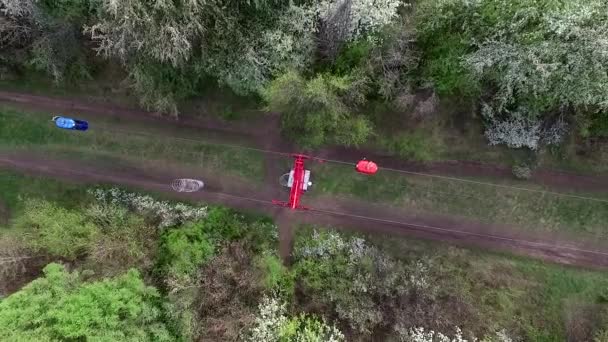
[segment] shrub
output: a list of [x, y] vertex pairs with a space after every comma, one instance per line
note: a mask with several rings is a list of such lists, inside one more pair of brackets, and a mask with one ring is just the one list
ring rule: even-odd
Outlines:
[[350, 106], [357, 102], [361, 105], [363, 87], [351, 77], [341, 77], [330, 75], [319, 75], [310, 80], [306, 80], [300, 75], [294, 72], [289, 72], [274, 80], [264, 92], [264, 96], [270, 110], [282, 113], [282, 126], [284, 131], [302, 145], [310, 147], [317, 147], [323, 144], [332, 143], [339, 143], [345, 145], [356, 145], [366, 140], [371, 132], [370, 124], [367, 119], [353, 115]]
[[215, 248], [213, 243], [205, 231], [205, 225], [203, 221], [186, 225], [179, 228], [169, 230], [162, 235], [160, 246], [160, 256], [159, 263], [162, 269], [162, 272], [171, 288], [178, 289], [184, 284], [190, 283], [192, 279], [196, 276], [199, 267], [207, 261], [213, 256]]
[[98, 227], [100, 233], [88, 252], [89, 267], [102, 274], [115, 274], [130, 268], [136, 268], [143, 271], [148, 270], [152, 267], [156, 252], [158, 235], [155, 227], [146, 223], [142, 217], [129, 212], [126, 208], [110, 204], [93, 204], [87, 208], [85, 212], [88, 219]]
[[[354, 339], [369, 339], [370, 335], [378, 331], [408, 331], [410, 327], [423, 326], [431, 326], [436, 329], [448, 329], [469, 319], [473, 314], [472, 307], [462, 301], [469, 294], [458, 285], [459, 277], [453, 280], [455, 272], [462, 272], [459, 268], [451, 270], [445, 268], [446, 264], [436, 264], [434, 259], [400, 260], [390, 256], [364, 239], [356, 236], [346, 237], [331, 231], [315, 231], [300, 235], [296, 241], [293, 252], [295, 277], [298, 281], [298, 292], [319, 310], [325, 310], [324, 314], [337, 317], [349, 331], [349, 335]], [[458, 306], [454, 311], [445, 309], [452, 305]], [[399, 336], [386, 336], [387, 340]]]
[[512, 111], [504, 110], [503, 114], [499, 118], [493, 109], [485, 103], [481, 111], [487, 121], [485, 134], [489, 141], [490, 145], [504, 144], [512, 148], [528, 148], [534, 151], [539, 149], [542, 145], [559, 145], [567, 132], [568, 125], [561, 116], [552, 123], [548, 124], [544, 123], [525, 108], [520, 108], [516, 111]]
[[50, 254], [70, 259], [74, 259], [90, 251], [99, 234], [98, 228], [93, 224], [87, 221], [85, 215], [77, 211], [69, 210], [59, 207], [52, 203], [42, 200], [27, 200], [25, 204], [24, 212], [15, 222], [16, 226], [24, 231], [27, 244], [33, 249], [37, 251], [43, 251]]
[[301, 316], [293, 318], [289, 318], [285, 316], [285, 304], [280, 302], [278, 299], [270, 297], [264, 297], [259, 305], [259, 312], [246, 340], [251, 342], [264, 341], [270, 342], [289, 341], [315, 341], [336, 342], [344, 340], [344, 335], [336, 328], [327, 324], [313, 316]]
[[147, 110], [169, 114], [177, 118], [179, 112], [177, 106], [179, 101], [183, 100], [195, 94], [202, 76], [202, 71], [196, 62], [192, 62], [185, 66], [175, 66], [150, 60], [142, 60], [134, 63], [128, 67], [129, 71], [129, 78], [131, 85], [139, 99], [140, 105]]
[[526, 180], [530, 179], [532, 176], [532, 172], [531, 168], [527, 165], [514, 165], [512, 169], [513, 174], [517, 179]]
[[491, 145], [505, 144], [509, 147], [514, 148], [519, 148], [526, 147], [532, 150], [537, 150], [539, 146], [539, 142], [541, 138], [541, 123], [523, 108], [518, 111], [510, 112], [506, 119], [496, 118], [492, 109], [488, 105], [484, 105], [482, 112], [487, 121], [485, 135]]
[[[465, 339], [460, 328], [456, 327], [454, 337], [450, 337], [439, 332], [436, 332], [432, 330], [427, 330], [421, 327], [411, 328], [408, 330], [402, 329], [399, 331], [400, 337], [400, 341], [415, 342], [467, 342], [469, 340]], [[500, 331], [491, 336], [486, 337], [481, 341], [488, 342], [512, 342], [512, 340], [504, 331]], [[471, 340], [473, 342], [477, 341], [477, 337]]]
[[337, 75], [347, 75], [354, 69], [361, 66], [368, 58], [373, 48], [373, 43], [368, 40], [361, 39], [350, 43], [345, 46], [337, 57], [333, 65], [333, 69]]
[[84, 283], [78, 273], [68, 273], [63, 266], [56, 264], [48, 264], [44, 270], [45, 276], [34, 281], [16, 293], [0, 301], [0, 339], [8, 341], [92, 340], [133, 341], [170, 341], [174, 339], [166, 328], [159, 305], [160, 297], [155, 288], [146, 286], [136, 270], [131, 270], [122, 276], [91, 283]]
[[343, 239], [339, 234], [332, 232], [321, 232], [313, 231], [312, 235], [297, 240], [294, 250], [294, 256], [296, 260], [294, 267], [296, 277], [302, 284], [301, 288], [304, 293], [334, 307], [338, 318], [343, 320], [356, 332], [366, 334], [383, 325], [391, 325], [391, 313], [384, 314], [376, 300], [380, 298], [390, 301], [397, 297], [405, 294], [408, 282], [404, 265], [381, 254], [375, 247], [367, 245], [364, 239], [359, 238]]
[[259, 270], [255, 265], [256, 257], [253, 253], [248, 242], [244, 241], [229, 242], [213, 259], [200, 270], [196, 302], [190, 307], [195, 311], [197, 319], [195, 325], [199, 327], [197, 335], [202, 338], [215, 341], [236, 341], [241, 333], [250, 327], [255, 317], [255, 304], [264, 291]]
[[283, 298], [290, 299], [294, 292], [295, 284], [294, 274], [284, 266], [280, 258], [273, 254], [265, 253], [257, 260], [258, 269], [259, 267], [264, 275], [264, 286], [269, 291], [277, 294]]
[[181, 224], [190, 221], [198, 220], [207, 216], [207, 207], [196, 207], [182, 203], [172, 203], [165, 201], [158, 201], [149, 196], [132, 193], [117, 188], [105, 189], [98, 188], [88, 190], [89, 193], [93, 195], [95, 199], [103, 203], [125, 206], [130, 209], [145, 215], [152, 221], [157, 224], [159, 228], [164, 228]]

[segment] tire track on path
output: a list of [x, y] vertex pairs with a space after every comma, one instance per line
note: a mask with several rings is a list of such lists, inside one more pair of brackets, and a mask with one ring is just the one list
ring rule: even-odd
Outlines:
[[562, 240], [559, 236], [547, 236], [521, 235], [522, 232], [514, 232], [507, 227], [438, 216], [409, 215], [399, 211], [393, 211], [389, 208], [371, 207], [366, 203], [342, 200], [330, 198], [315, 200], [317, 210], [296, 212], [272, 206], [270, 200], [271, 192], [266, 193], [245, 184], [231, 184], [225, 187], [215, 185], [213, 179], [207, 179], [208, 189], [195, 193], [176, 193], [171, 190], [170, 183], [172, 179], [178, 177], [179, 168], [168, 170], [135, 167], [115, 169], [111, 165], [104, 167], [97, 165], [93, 167], [77, 161], [51, 159], [31, 154], [4, 154], [0, 155], [0, 166], [33, 175], [40, 175], [83, 184], [111, 183], [165, 194], [175, 199], [201, 201], [229, 206], [240, 210], [251, 211], [273, 216], [280, 225], [280, 231], [284, 245], [281, 249], [282, 257], [291, 247], [293, 232], [292, 227], [297, 224], [309, 224], [331, 226], [342, 229], [362, 231], [367, 233], [399, 235], [416, 238], [444, 242], [460, 246], [502, 251], [539, 258], [544, 260], [565, 264], [599, 268], [608, 268], [608, 247], [602, 244], [579, 241]]

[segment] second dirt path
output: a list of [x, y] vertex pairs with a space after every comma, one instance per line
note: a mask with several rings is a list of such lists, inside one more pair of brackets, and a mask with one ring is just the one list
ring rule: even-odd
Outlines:
[[[317, 199], [319, 210], [293, 212], [272, 206], [270, 201], [278, 192], [262, 191], [245, 183], [230, 182], [223, 185], [221, 177], [209, 174], [205, 180], [208, 185], [204, 191], [189, 194], [172, 192], [170, 185], [171, 180], [184, 177], [189, 171], [178, 166], [153, 168], [141, 166], [121, 167], [94, 165], [72, 160], [50, 159], [40, 155], [1, 153], [0, 158], [0, 167], [11, 169], [34, 175], [39, 175], [86, 184], [108, 183], [162, 193], [177, 199], [186, 199], [224, 205], [247, 211], [253, 211], [273, 216], [280, 226], [281, 254], [287, 259], [292, 243], [293, 227], [300, 224], [310, 224], [357, 230], [377, 234], [394, 234], [443, 242], [462, 246], [505, 251], [535, 257], [554, 262], [595, 267], [608, 267], [608, 247], [596, 242], [573, 240], [562, 236], [545, 234], [539, 235], [499, 225], [490, 225], [435, 215], [431, 216], [408, 213], [390, 208], [357, 201], [323, 198]], [[270, 171], [267, 180], [277, 182]], [[279, 188], [276, 183], [267, 187]]]

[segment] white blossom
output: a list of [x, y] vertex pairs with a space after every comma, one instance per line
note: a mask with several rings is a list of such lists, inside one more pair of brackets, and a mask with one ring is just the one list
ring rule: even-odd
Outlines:
[[400, 342], [478, 342], [512, 342], [512, 339], [507, 334], [505, 330], [498, 331], [493, 335], [480, 340], [474, 336], [472, 339], [466, 339], [463, 335], [462, 330], [458, 327], [455, 328], [455, 333], [453, 337], [451, 337], [440, 332], [436, 332], [432, 330], [428, 330], [422, 327], [417, 327], [408, 329], [403, 327], [404, 326], [397, 325], [394, 330], [398, 333]]
[[254, 321], [254, 325], [250, 332], [250, 337], [246, 340], [252, 342], [264, 341], [271, 342], [278, 341], [280, 328], [284, 325], [287, 320], [284, 314], [285, 312], [285, 304], [279, 302], [276, 298], [268, 297], [264, 297], [258, 307], [258, 315]]
[[197, 220], [207, 216], [207, 207], [196, 207], [181, 203], [172, 203], [165, 201], [158, 201], [147, 195], [141, 195], [114, 188], [108, 190], [99, 188], [97, 189], [90, 189], [88, 192], [94, 196], [98, 201], [126, 207], [137, 212], [160, 219], [159, 228], [164, 228], [180, 224], [187, 221]]
[[317, 10], [321, 20], [328, 20], [339, 10], [344, 6], [349, 6], [349, 20], [347, 26], [348, 34], [347, 36], [348, 40], [355, 40], [365, 34], [376, 32], [380, 28], [388, 24], [398, 16], [397, 11], [402, 2], [399, 0], [323, 0], [318, 5]]
[[315, 229], [310, 243], [295, 250], [294, 255], [305, 258], [310, 257], [328, 258], [344, 250], [346, 243], [338, 233], [332, 232], [328, 232], [320, 233]]
[[[251, 342], [276, 342], [286, 340], [284, 334], [289, 331], [283, 328], [290, 323], [290, 319], [286, 315], [286, 304], [279, 301], [277, 298], [264, 296], [258, 306], [258, 313], [246, 339], [245, 340]], [[297, 331], [295, 335], [289, 335], [290, 341], [299, 342], [337, 342], [344, 341], [344, 335], [334, 326], [329, 326], [323, 320], [319, 325], [312, 327], [305, 325], [301, 331]]]
[[[460, 328], [456, 328], [456, 333], [453, 338], [451, 338], [441, 333], [430, 330], [426, 330], [421, 327], [409, 329], [409, 333], [406, 337], [402, 337], [402, 341], [407, 342], [470, 342], [462, 336], [462, 332]], [[477, 338], [469, 341], [472, 342], [476, 342]]]
[[537, 150], [541, 136], [541, 123], [536, 119], [530, 117], [525, 110], [510, 112], [506, 119], [495, 118], [492, 109], [489, 105], [485, 104], [482, 110], [483, 114], [489, 122], [486, 127], [485, 135], [491, 145], [505, 144], [512, 148], [519, 148], [526, 147], [532, 150]]

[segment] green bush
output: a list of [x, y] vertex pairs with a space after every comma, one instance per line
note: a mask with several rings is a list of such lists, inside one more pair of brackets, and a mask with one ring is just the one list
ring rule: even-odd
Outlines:
[[110, 204], [95, 204], [88, 207], [86, 211], [87, 218], [97, 226], [100, 233], [88, 254], [89, 266], [98, 273], [105, 274], [115, 274], [130, 268], [137, 268], [142, 271], [149, 270], [153, 264], [157, 247], [157, 229], [152, 225], [146, 223], [144, 218], [129, 211], [125, 208]]
[[93, 224], [87, 221], [86, 216], [81, 212], [74, 210], [69, 210], [59, 207], [53, 203], [42, 200], [27, 200], [24, 211], [22, 215], [16, 219], [15, 223], [16, 227], [24, 231], [26, 242], [33, 249], [39, 251], [43, 251], [50, 254], [70, 259], [74, 259], [88, 252], [99, 236], [98, 228]]
[[41, 0], [37, 1], [42, 9], [52, 17], [59, 19], [82, 22], [89, 16], [95, 12], [99, 3], [97, 0]]
[[186, 98], [195, 94], [202, 78], [202, 71], [199, 65], [194, 61], [184, 66], [176, 67], [168, 63], [157, 62], [150, 60], [141, 60], [128, 66], [129, 72], [129, 78], [136, 94], [139, 98], [140, 103], [145, 109], [178, 116], [178, 103]]
[[439, 45], [428, 48], [422, 62], [422, 76], [431, 80], [439, 95], [448, 95], [474, 97], [480, 93], [480, 85], [465, 66], [463, 66], [462, 59], [469, 49], [461, 43], [459, 36], [448, 36], [435, 43]]
[[222, 207], [215, 207], [210, 209], [207, 218], [203, 221], [204, 227], [204, 231], [207, 232], [216, 240], [235, 240], [244, 236], [247, 231], [247, 224], [243, 216], [228, 208]]
[[247, 218], [227, 208], [221, 207], [214, 207], [209, 209], [207, 217], [199, 221], [165, 231], [161, 237], [159, 266], [164, 276], [171, 278], [190, 278], [194, 276], [200, 267], [213, 256], [218, 246], [225, 242], [248, 238], [253, 248], [259, 247], [261, 248], [271, 240], [270, 234], [274, 227], [260, 220], [248, 222]]
[[169, 230], [161, 236], [160, 249], [160, 262], [164, 275], [168, 278], [190, 278], [194, 276], [202, 264], [213, 256], [215, 248], [209, 236], [205, 231], [205, 223], [202, 221], [195, 223], [191, 223], [181, 227]]
[[0, 340], [8, 341], [174, 341], [165, 325], [160, 307], [160, 297], [155, 288], [146, 286], [136, 270], [132, 270], [121, 276], [90, 283], [84, 283], [78, 273], [68, 273], [63, 266], [56, 264], [48, 264], [44, 270], [45, 276], [36, 280], [0, 302]]
[[361, 39], [347, 44], [342, 50], [334, 62], [333, 69], [336, 74], [341, 75], [348, 75], [353, 70], [358, 68], [369, 56], [374, 46], [372, 42], [368, 39]]
[[513, 174], [517, 179], [526, 180], [530, 179], [532, 176], [532, 171], [529, 165], [514, 165], [512, 169]]
[[282, 113], [282, 129], [298, 143], [307, 147], [316, 147], [330, 143], [338, 143], [344, 145], [357, 145], [363, 143], [368, 137], [372, 131], [370, 122], [365, 118], [354, 114], [354, 107], [362, 105], [365, 100], [365, 86], [353, 77], [322, 74], [308, 80], [294, 72], [288, 72], [274, 80], [264, 92], [264, 97], [270, 110]]
[[590, 127], [589, 128], [589, 132], [592, 136], [601, 137], [608, 137], [608, 115], [605, 113], [599, 113], [594, 115], [591, 119]]
[[267, 253], [258, 258], [257, 263], [258, 267], [264, 275], [264, 284], [265, 288], [273, 292], [277, 293], [286, 300], [291, 298], [294, 292], [295, 282], [294, 276], [292, 272], [284, 266], [280, 258], [273, 254]]
[[418, 5], [415, 18], [418, 44], [422, 54], [420, 69], [422, 77], [432, 82], [439, 95], [458, 95], [473, 96], [479, 93], [480, 87], [467, 68], [463, 65], [462, 60], [465, 55], [471, 51], [470, 42], [470, 31], [461, 30], [459, 25], [462, 18], [468, 18], [466, 13], [467, 7], [459, 4], [455, 1], [442, 2], [434, 0], [424, 0]]

